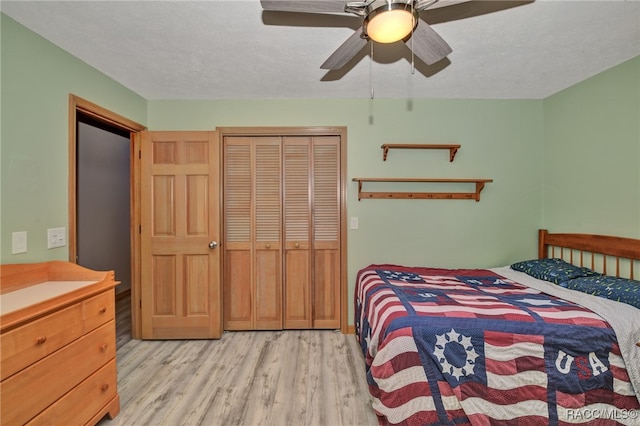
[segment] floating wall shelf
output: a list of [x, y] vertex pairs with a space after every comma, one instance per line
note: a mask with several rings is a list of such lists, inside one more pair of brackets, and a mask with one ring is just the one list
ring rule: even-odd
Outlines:
[[457, 144], [384, 144], [380, 147], [383, 149], [383, 161], [386, 161], [387, 156], [389, 149], [445, 149], [449, 150], [450, 154], [450, 162], [453, 162], [456, 154], [461, 145]]
[[[383, 198], [388, 199], [475, 199], [477, 203], [480, 199], [480, 194], [486, 183], [493, 182], [493, 179], [449, 179], [427, 178], [353, 178], [353, 181], [358, 182], [358, 200], [365, 198], [372, 199], [376, 198], [379, 199]], [[413, 183], [475, 183], [475, 192], [382, 192], [378, 191], [374, 192], [367, 192], [363, 191], [363, 182], [390, 182]]]

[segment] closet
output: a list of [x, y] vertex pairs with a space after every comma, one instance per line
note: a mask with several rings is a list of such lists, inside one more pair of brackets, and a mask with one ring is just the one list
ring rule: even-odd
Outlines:
[[342, 150], [341, 134], [223, 135], [223, 247], [224, 330], [254, 330], [336, 328], [341, 327], [342, 221], [342, 180], [341, 173]]

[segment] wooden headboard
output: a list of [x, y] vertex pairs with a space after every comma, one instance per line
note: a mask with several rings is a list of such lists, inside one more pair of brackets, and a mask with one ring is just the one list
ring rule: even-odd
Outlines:
[[640, 239], [611, 236], [588, 234], [551, 233], [545, 229], [540, 229], [538, 235], [538, 258], [554, 257], [561, 258], [575, 265], [584, 266], [601, 273], [614, 276], [634, 279], [634, 276], [640, 276]]

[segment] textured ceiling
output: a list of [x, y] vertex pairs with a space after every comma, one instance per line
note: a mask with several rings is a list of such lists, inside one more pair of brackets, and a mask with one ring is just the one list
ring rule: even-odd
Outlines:
[[473, 1], [424, 12], [420, 14], [454, 49], [450, 56], [430, 67], [417, 60], [412, 74], [410, 50], [403, 44], [375, 45], [372, 61], [368, 47], [342, 70], [328, 72], [318, 67], [360, 24], [360, 19], [352, 15], [328, 15], [263, 12], [259, 0], [155, 1], [0, 1], [2, 12], [147, 99], [190, 99], [367, 98], [373, 88], [376, 98], [448, 98], [541, 99], [640, 54], [640, 1], [595, 1], [539, 0], [512, 7], [504, 1]]

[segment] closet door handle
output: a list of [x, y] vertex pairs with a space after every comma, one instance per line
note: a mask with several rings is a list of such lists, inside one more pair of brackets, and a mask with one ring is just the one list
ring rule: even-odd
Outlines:
[[299, 248], [300, 245], [297, 241], [294, 245], [295, 248]]
[[215, 249], [218, 245], [219, 244], [215, 241], [210, 241], [208, 245], [209, 248], [211, 249]]

